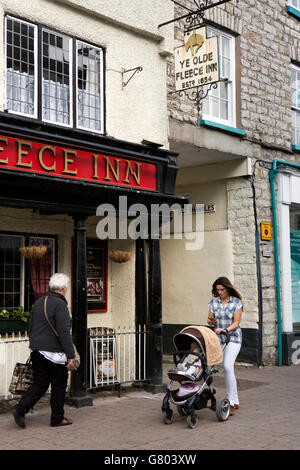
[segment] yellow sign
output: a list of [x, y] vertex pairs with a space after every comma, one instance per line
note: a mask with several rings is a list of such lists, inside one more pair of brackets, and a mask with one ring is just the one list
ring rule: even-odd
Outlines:
[[264, 240], [270, 240], [272, 239], [271, 228], [271, 223], [267, 222], [261, 222], [261, 239]]
[[175, 49], [175, 83], [176, 91], [181, 91], [187, 89], [212, 83], [219, 81], [219, 67], [218, 44], [218, 38], [216, 37], [206, 38], [206, 27], [200, 27], [184, 34], [184, 45]]

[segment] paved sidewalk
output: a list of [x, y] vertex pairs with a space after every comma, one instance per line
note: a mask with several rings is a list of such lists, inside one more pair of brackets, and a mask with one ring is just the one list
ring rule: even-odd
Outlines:
[[[35, 412], [26, 416], [27, 427], [23, 430], [16, 426], [10, 412], [0, 414], [0, 450], [131, 450], [190, 450], [283, 449], [300, 450], [300, 365], [287, 367], [236, 367], [241, 409], [225, 423], [218, 422], [213, 411], [207, 409], [198, 411], [199, 420], [197, 428], [189, 429], [186, 424], [186, 418], [180, 417], [174, 409], [174, 421], [172, 425], [163, 425], [161, 415], [161, 402], [164, 394], [150, 394], [141, 389], [123, 393], [120, 399], [116, 393], [103, 397], [103, 392], [93, 396], [94, 406], [76, 409], [66, 405], [66, 416], [74, 420], [73, 426], [54, 428], [49, 427], [50, 411], [49, 406], [42, 406]], [[217, 391], [217, 399], [225, 396], [224, 381], [221, 370], [215, 377], [214, 385]], [[170, 368], [170, 364], [165, 364], [165, 369]]]

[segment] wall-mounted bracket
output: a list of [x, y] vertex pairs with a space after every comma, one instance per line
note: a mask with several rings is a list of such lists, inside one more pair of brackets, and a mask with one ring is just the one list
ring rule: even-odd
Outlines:
[[[126, 88], [125, 87], [137, 72], [141, 72], [143, 69], [143, 67], [139, 66], [131, 69], [126, 70], [124, 69], [123, 68], [121, 73], [122, 75], [122, 88]], [[124, 81], [124, 75], [129, 72], [133, 72], [127, 81]]]
[[[175, 0], [172, 0], [173, 3], [183, 8], [189, 12], [189, 13], [158, 25], [158, 28], [180, 20], [185, 19], [189, 28], [195, 28], [203, 19], [205, 12], [210, 9], [232, 1], [233, 0], [220, 0], [214, 1], [212, 0], [209, 4], [209, 0], [193, 0], [195, 5], [196, 9], [194, 10], [182, 4]], [[238, 2], [240, 1], [236, 0]]]
[[195, 103], [197, 109], [198, 115], [199, 117], [200, 115], [201, 105], [201, 101], [206, 98], [211, 89], [217, 89], [218, 85], [219, 84], [217, 83], [229, 81], [227, 80], [229, 79], [225, 78], [207, 85], [203, 86], [199, 86], [185, 90], [176, 91], [172, 92], [169, 92], [169, 94], [177, 93], [181, 97], [186, 96], [191, 102]]

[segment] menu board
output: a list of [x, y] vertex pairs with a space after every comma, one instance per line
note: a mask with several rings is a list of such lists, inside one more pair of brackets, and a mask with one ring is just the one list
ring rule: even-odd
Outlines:
[[90, 337], [90, 346], [92, 359], [94, 380], [96, 386], [103, 386], [108, 384], [117, 383], [119, 382], [117, 370], [116, 338], [112, 336], [102, 337]]
[[107, 307], [107, 303], [106, 294], [107, 290], [106, 286], [107, 280], [106, 272], [107, 260], [107, 249], [106, 244], [98, 240], [87, 240], [87, 290], [88, 310], [89, 312], [98, 311], [106, 311]]

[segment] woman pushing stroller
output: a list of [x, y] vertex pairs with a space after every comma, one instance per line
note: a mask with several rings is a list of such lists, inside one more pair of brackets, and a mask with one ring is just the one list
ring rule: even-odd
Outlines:
[[213, 282], [212, 293], [214, 297], [209, 303], [208, 324], [214, 327], [215, 334], [219, 335], [220, 343], [224, 344], [225, 340], [223, 335], [219, 334], [224, 330], [228, 332], [230, 336], [230, 340], [223, 352], [223, 362], [227, 395], [230, 405], [230, 416], [234, 414], [235, 410], [239, 409], [239, 402], [237, 390], [237, 385], [234, 370], [234, 364], [241, 347], [242, 335], [240, 324], [243, 308], [241, 296], [226, 277], [220, 277]]

